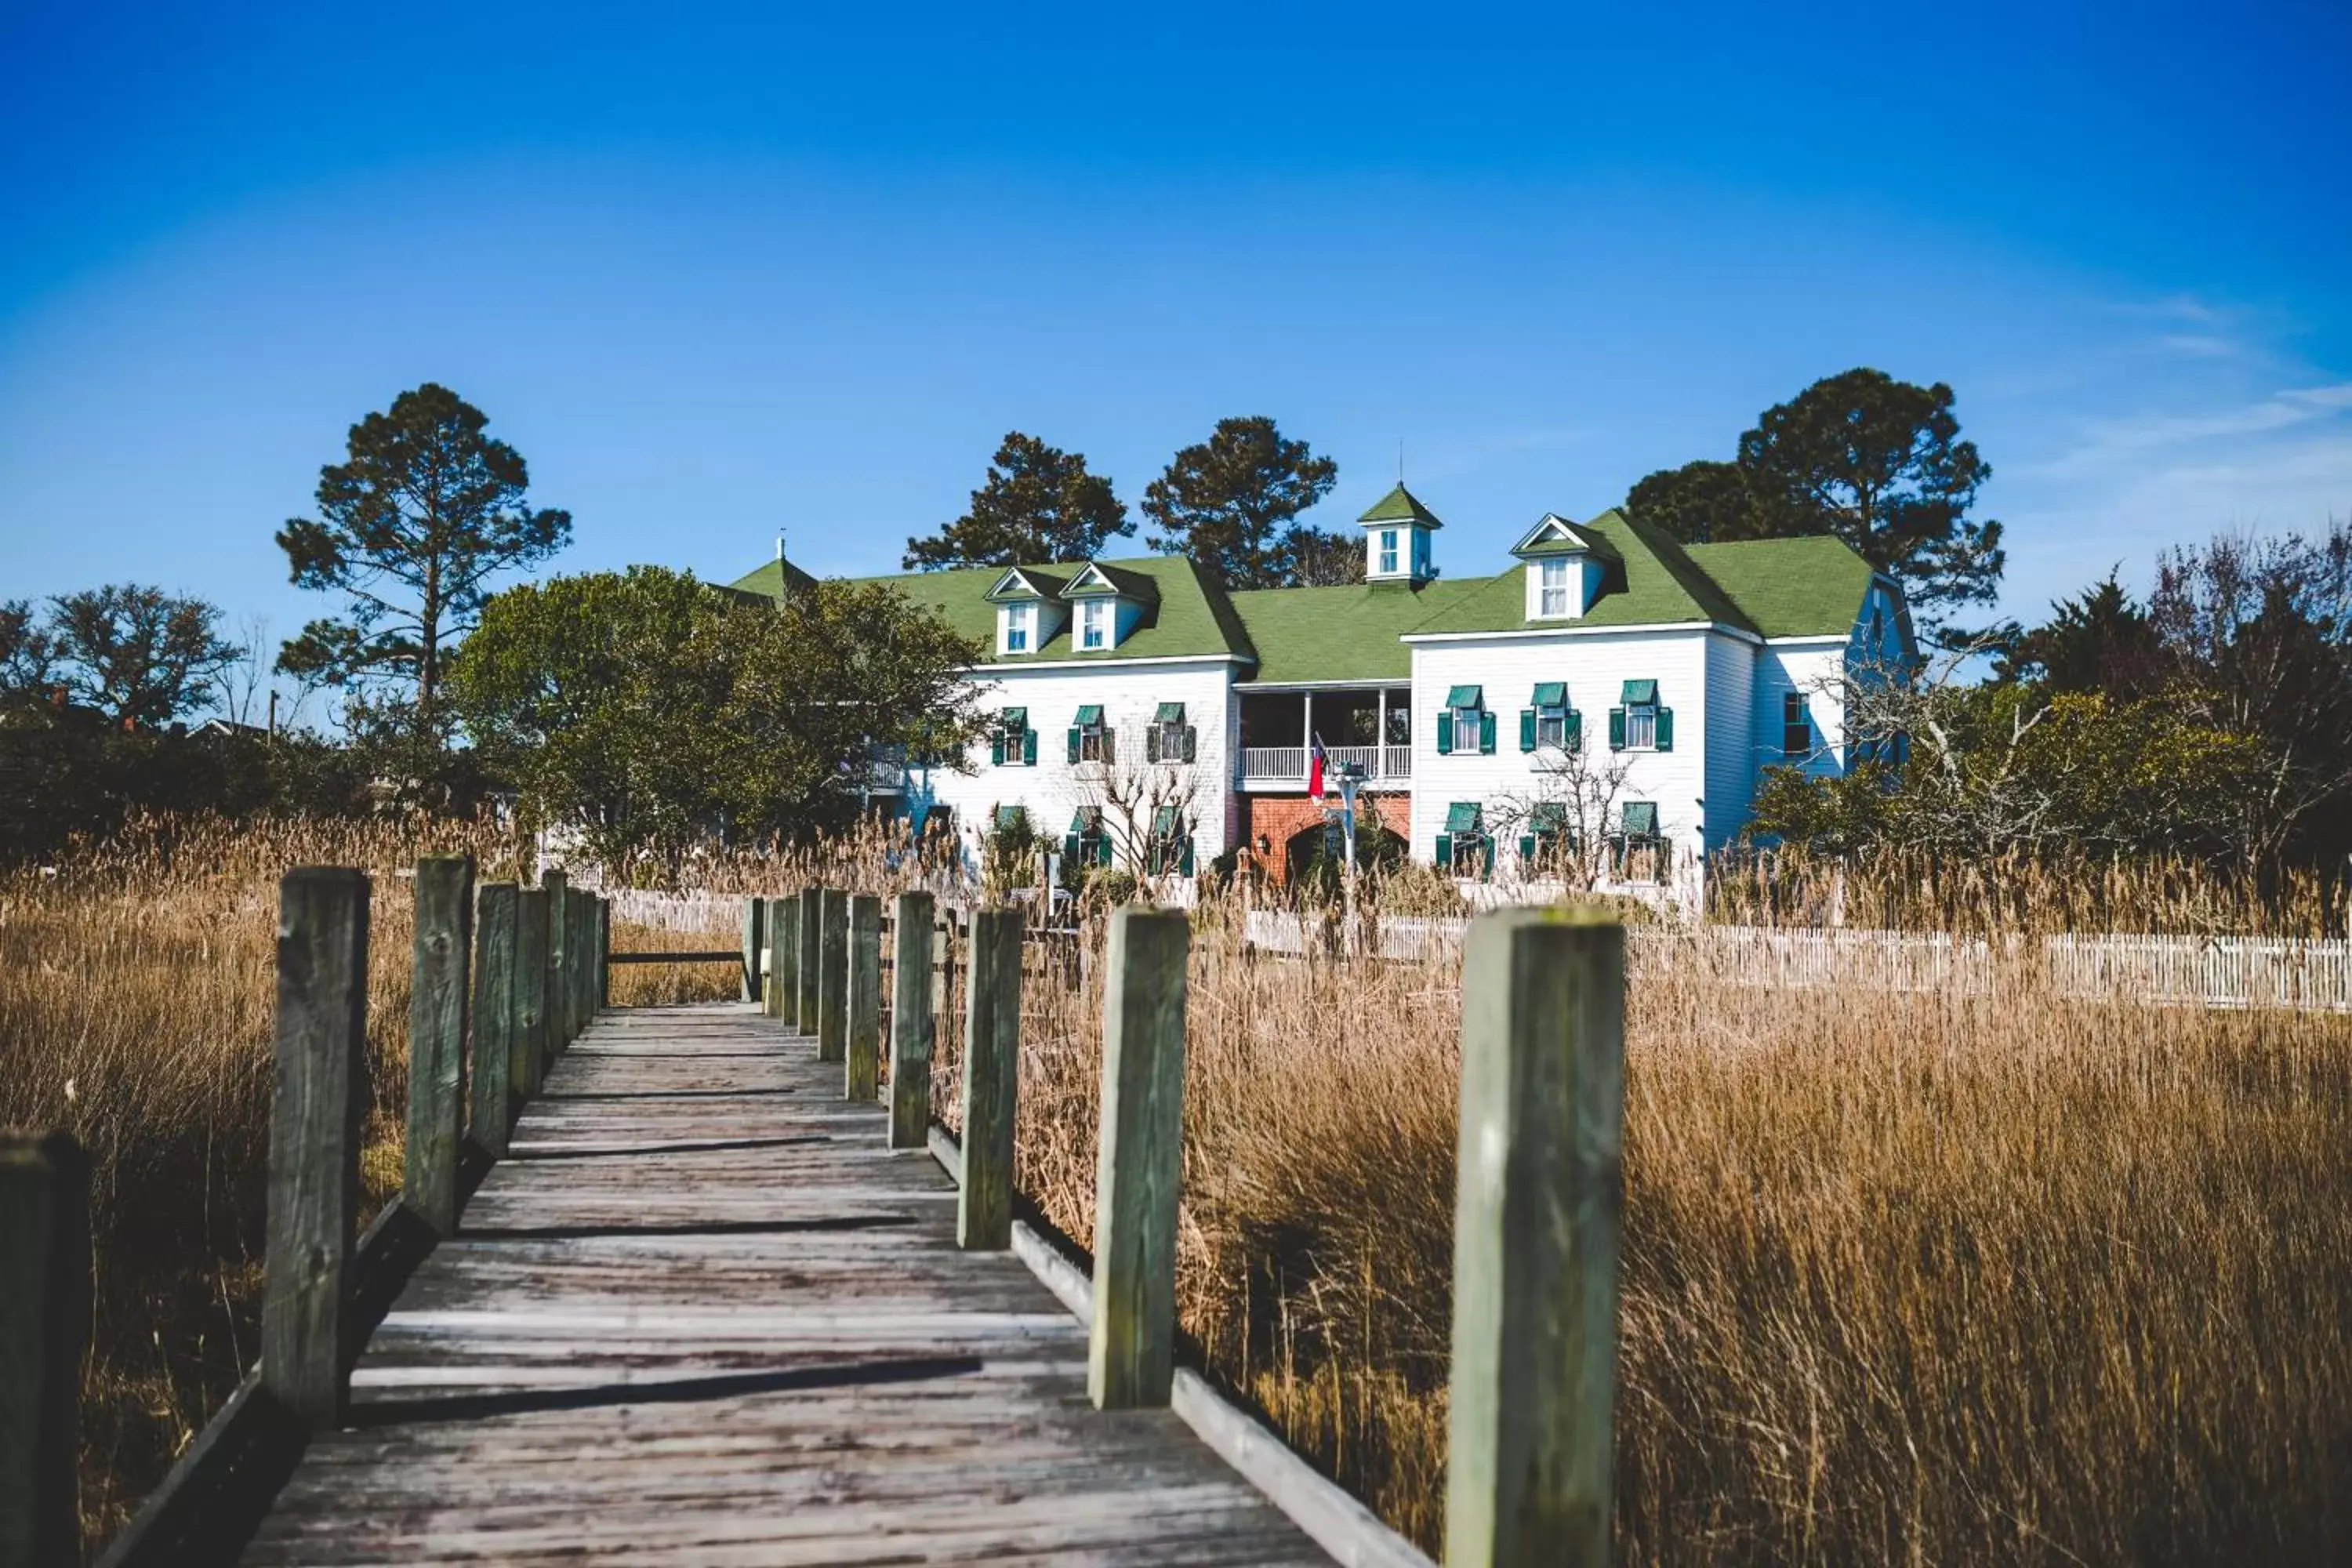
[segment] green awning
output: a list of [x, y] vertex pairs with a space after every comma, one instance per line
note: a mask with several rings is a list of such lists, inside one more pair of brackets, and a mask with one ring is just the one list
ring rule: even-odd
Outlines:
[[1003, 728], [1009, 731], [1022, 731], [1027, 728], [1026, 708], [1007, 708], [1001, 711], [1001, 721]]
[[996, 812], [996, 823], [1001, 829], [1018, 829], [1026, 823], [1026, 807], [1017, 805], [998, 805]]
[[1103, 708], [1097, 704], [1085, 704], [1077, 709], [1075, 723], [1081, 728], [1099, 727], [1102, 722]]
[[1153, 721], [1158, 724], [1167, 724], [1182, 723], [1185, 716], [1185, 705], [1181, 702], [1162, 702], [1157, 706]]
[[1450, 805], [1446, 823], [1446, 832], [1450, 835], [1473, 834], [1480, 832], [1482, 810], [1478, 802], [1456, 802]]
[[1477, 709], [1482, 707], [1483, 686], [1474, 685], [1455, 685], [1450, 689], [1445, 704], [1450, 710]]
[[1563, 802], [1537, 803], [1531, 809], [1529, 818], [1529, 831], [1539, 834], [1564, 832], [1569, 826], [1567, 806]]
[[1102, 810], [1097, 806], [1082, 805], [1076, 809], [1068, 832], [1083, 836], [1091, 836], [1098, 831]]
[[1629, 835], [1654, 835], [1657, 831], [1657, 807], [1654, 803], [1638, 802], [1626, 802], [1623, 806], [1623, 829]]
[[1178, 808], [1172, 805], [1160, 806], [1155, 811], [1151, 832], [1155, 838], [1165, 839], [1176, 837], [1178, 830]]
[[1565, 682], [1546, 682], [1535, 684], [1533, 697], [1533, 706], [1539, 708], [1564, 708], [1567, 704]]
[[1629, 679], [1624, 682], [1621, 700], [1626, 706], [1654, 705], [1657, 701], [1657, 682], [1654, 679]]

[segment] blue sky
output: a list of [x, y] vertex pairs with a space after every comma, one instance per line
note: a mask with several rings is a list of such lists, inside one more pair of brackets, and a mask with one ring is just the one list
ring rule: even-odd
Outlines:
[[954, 517], [1009, 428], [1083, 451], [1131, 503], [1172, 452], [1226, 414], [1266, 413], [1339, 461], [1340, 482], [1318, 521], [1343, 524], [1405, 471], [1446, 521], [1442, 563], [1483, 572], [1542, 510], [1589, 515], [1652, 468], [1727, 450], [1761, 407], [1853, 363], [1957, 387], [1963, 426], [1995, 467], [1981, 509], [2010, 525], [2014, 613], [2219, 527], [2311, 528], [2352, 510], [2352, 176], [2340, 96], [2352, 61], [2352, 11], [2343, 6], [1687, 8], [999, 8], [144, 6], [16, 0], [0, 25], [0, 598], [133, 578], [202, 594], [287, 636], [327, 604], [287, 587], [272, 530], [300, 512], [352, 421], [425, 379], [453, 384], [530, 459], [536, 498], [573, 511], [578, 537], [555, 571], [657, 561], [726, 578], [765, 558], [779, 527], [818, 572], [894, 570], [905, 537]]

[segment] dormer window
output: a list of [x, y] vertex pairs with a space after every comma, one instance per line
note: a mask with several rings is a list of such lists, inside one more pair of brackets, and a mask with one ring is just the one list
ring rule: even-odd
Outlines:
[[1037, 607], [1033, 604], [1016, 604], [1003, 606], [1005, 653], [1024, 653], [1032, 650]]
[[1115, 618], [1115, 605], [1110, 600], [1096, 598], [1085, 601], [1080, 608], [1081, 647], [1082, 650], [1101, 650], [1110, 646]]
[[1570, 563], [1566, 557], [1555, 556], [1543, 559], [1538, 563], [1538, 616], [1547, 618], [1564, 617], [1570, 616]]

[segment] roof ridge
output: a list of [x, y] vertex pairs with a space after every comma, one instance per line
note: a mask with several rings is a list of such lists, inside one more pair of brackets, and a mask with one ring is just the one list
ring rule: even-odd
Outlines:
[[1679, 587], [1712, 619], [1728, 619], [1737, 628], [1753, 633], [1759, 631], [1727, 589], [1687, 553], [1681, 542], [1614, 506], [1595, 516], [1594, 522], [1611, 517], [1626, 528], [1666, 571]]

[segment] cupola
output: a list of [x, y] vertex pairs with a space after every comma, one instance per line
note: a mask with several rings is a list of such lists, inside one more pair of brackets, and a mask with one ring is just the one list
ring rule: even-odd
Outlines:
[[1431, 536], [1443, 523], [1400, 483], [1358, 520], [1366, 531], [1366, 582], [1420, 584], [1435, 577]]

